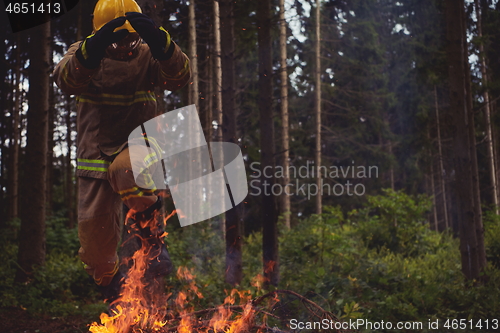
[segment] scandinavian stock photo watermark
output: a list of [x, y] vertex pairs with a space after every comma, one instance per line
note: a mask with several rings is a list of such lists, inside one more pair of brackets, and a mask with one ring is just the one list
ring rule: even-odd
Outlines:
[[195, 105], [190, 105], [182, 108], [167, 112], [144, 123], [132, 131], [129, 136], [128, 143], [133, 174], [137, 185], [142, 189], [159, 190], [169, 188], [179, 221], [182, 227], [206, 220], [225, 212], [243, 201], [248, 192], [246, 172], [242, 154], [238, 145], [228, 142], [210, 142], [210, 148], [205, 138]]
[[[355, 165], [353, 160], [348, 166], [323, 166], [315, 167], [313, 161], [307, 161], [306, 165], [298, 166], [289, 166], [285, 168], [279, 165], [273, 168], [269, 166], [262, 168], [260, 162], [254, 162], [250, 164], [250, 179], [249, 184], [250, 190], [249, 194], [253, 196], [268, 195], [280, 196], [284, 194], [290, 196], [298, 196], [307, 197], [308, 200], [318, 195], [341, 196], [363, 196], [366, 191], [364, 179], [379, 178], [379, 170], [377, 166], [373, 166]], [[283, 184], [282, 180], [286, 178], [286, 170], [290, 180], [287, 184]], [[321, 175], [319, 187], [316, 181], [318, 173]], [[272, 178], [276, 179], [276, 183], [271, 182]]]
[[[128, 144], [133, 174], [137, 185], [142, 188], [153, 190], [169, 189], [181, 226], [187, 226], [221, 214], [243, 201], [248, 193], [253, 196], [268, 195], [282, 196], [282, 194], [310, 199], [318, 195], [343, 196], [362, 196], [366, 193], [365, 183], [367, 179], [380, 177], [378, 166], [355, 165], [354, 161], [348, 166], [323, 166], [316, 167], [312, 161], [306, 161], [306, 165], [282, 167], [261, 167], [260, 162], [254, 162], [249, 165], [251, 171], [248, 181], [243, 155], [238, 145], [228, 142], [206, 142], [195, 105], [191, 105], [162, 114], [139, 126], [129, 135]], [[318, 174], [322, 177], [317, 185], [316, 179]], [[284, 185], [287, 173], [289, 181]]]

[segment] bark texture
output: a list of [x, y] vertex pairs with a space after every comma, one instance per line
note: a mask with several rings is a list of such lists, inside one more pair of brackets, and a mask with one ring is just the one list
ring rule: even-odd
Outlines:
[[[316, 38], [315, 45], [315, 56], [316, 60], [315, 79], [315, 152], [314, 156], [315, 160], [316, 176], [316, 184], [318, 189], [322, 189], [321, 182], [321, 175], [320, 171], [321, 161], [321, 93], [321, 47], [320, 43], [321, 39], [320, 28], [321, 27], [320, 0], [316, 0], [316, 5], [315, 12], [316, 16], [315, 33]], [[319, 193], [316, 196], [316, 204], [315, 208], [316, 214], [322, 214], [322, 197]]]
[[189, 53], [191, 72], [191, 81], [189, 87], [189, 104], [195, 104], [199, 113], [199, 83], [198, 66], [197, 43], [196, 28], [195, 5], [195, 0], [190, 0], [189, 9]]
[[8, 190], [9, 195], [8, 220], [18, 218], [19, 194], [19, 149], [20, 133], [19, 129], [20, 117], [21, 83], [21, 63], [20, 59], [21, 49], [21, 33], [18, 33], [16, 44], [16, 60], [15, 69], [14, 104], [12, 116], [12, 135], [11, 156], [9, 160], [9, 168], [10, 172]]
[[50, 68], [49, 64], [50, 50], [50, 22], [31, 29], [29, 53], [30, 60], [29, 75], [29, 101], [26, 152], [24, 182], [21, 189], [23, 208], [20, 213], [21, 219], [20, 239], [18, 257], [19, 268], [16, 275], [16, 282], [26, 282], [31, 278], [36, 267], [44, 263], [45, 255], [45, 225], [46, 183], [45, 179], [46, 173], [47, 141], [47, 123], [49, 104], [49, 78]]
[[436, 121], [436, 128], [438, 149], [439, 167], [439, 182], [441, 191], [443, 214], [446, 230], [450, 227], [448, 215], [448, 203], [446, 190], [445, 181], [444, 177], [445, 173], [443, 162], [442, 143], [441, 138], [440, 119], [438, 103], [437, 90], [436, 85], [434, 88], [435, 107]]
[[[273, 107], [272, 92], [272, 56], [271, 49], [272, 45], [271, 36], [271, 20], [270, 11], [271, 5], [269, 0], [259, 0], [257, 4], [258, 50], [259, 64], [259, 94], [260, 132], [261, 162], [261, 168], [271, 168], [271, 172], [262, 173], [262, 182], [269, 190], [275, 184], [274, 171], [274, 156], [275, 152], [274, 143]], [[261, 210], [262, 214], [263, 234], [263, 253], [264, 275], [266, 282], [272, 285], [277, 285], [279, 281], [278, 247], [277, 210], [275, 196], [269, 191], [262, 191], [262, 205]], [[266, 177], [265, 174], [271, 174], [271, 177]]]
[[[483, 44], [482, 41], [479, 45], [479, 54], [483, 91], [484, 106], [483, 109], [485, 121], [487, 152], [488, 166], [488, 170], [490, 178], [492, 202], [495, 207], [495, 214], [499, 214], [499, 207], [498, 189], [495, 162], [495, 151], [493, 145], [493, 134], [491, 116], [490, 96], [488, 90], [488, 78]], [[475, 0], [475, 8], [477, 20], [477, 34], [480, 40], [482, 38], [482, 24], [479, 0]]]
[[[280, 106], [282, 126], [281, 127], [281, 142], [283, 151], [281, 161], [284, 172], [284, 176], [282, 180], [282, 186], [286, 186], [290, 182], [289, 169], [289, 128], [288, 105], [288, 86], [287, 61], [287, 42], [287, 26], [285, 18], [285, 13], [284, 0], [279, 0], [280, 43], [280, 81], [281, 85], [280, 90], [280, 97], [281, 101]], [[281, 197], [281, 211], [286, 227], [290, 230], [290, 213], [290, 197], [284, 192]]]
[[450, 88], [450, 111], [453, 115], [453, 162], [455, 170], [455, 185], [459, 210], [458, 214], [459, 222], [460, 247], [462, 266], [462, 271], [467, 279], [478, 279], [481, 271], [484, 267], [479, 253], [484, 251], [478, 238], [477, 228], [482, 224], [479, 212], [481, 207], [477, 207], [478, 195], [477, 186], [473, 183], [477, 182], [477, 166], [473, 133], [474, 125], [473, 113], [471, 109], [470, 84], [468, 72], [468, 57], [465, 38], [465, 31], [464, 4], [463, 0], [446, 0], [447, 51]]
[[[233, 1], [229, 0], [223, 0], [218, 2], [220, 3], [220, 22], [221, 44], [222, 84], [222, 103], [223, 117], [222, 122], [223, 140], [227, 142], [238, 143], [236, 131], [236, 120], [234, 52], [234, 16]], [[242, 279], [242, 255], [241, 251], [242, 239], [241, 235], [242, 223], [237, 207], [228, 210], [225, 214], [226, 220], [225, 224], [226, 252], [226, 272], [225, 281], [233, 285], [239, 284]]]

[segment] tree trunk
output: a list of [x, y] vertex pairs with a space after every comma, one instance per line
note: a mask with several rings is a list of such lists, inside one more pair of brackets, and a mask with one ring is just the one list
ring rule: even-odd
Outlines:
[[9, 197], [8, 218], [9, 220], [18, 218], [18, 211], [19, 205], [18, 201], [19, 195], [19, 145], [20, 138], [19, 123], [20, 106], [21, 82], [21, 63], [20, 59], [21, 49], [21, 33], [18, 33], [16, 45], [15, 85], [14, 88], [14, 104], [12, 116], [12, 134], [11, 153], [9, 169], [9, 184], [8, 189]]
[[[213, 116], [217, 123], [217, 127], [214, 134], [213, 141], [223, 141], [223, 123], [222, 100], [222, 66], [221, 61], [222, 57], [221, 50], [221, 41], [220, 18], [219, 1], [213, 1], [214, 31], [214, 64], [215, 86], [215, 108]], [[226, 236], [226, 223], [225, 214], [219, 215], [222, 232], [225, 240]], [[223, 156], [220, 153], [220, 165], [224, 165]], [[222, 192], [221, 197], [224, 195]]]
[[[490, 177], [492, 201], [495, 207], [495, 214], [499, 215], [499, 200], [498, 195], [495, 162], [495, 155], [493, 147], [492, 128], [491, 116], [490, 99], [488, 89], [488, 81], [485, 56], [484, 53], [484, 48], [482, 42], [479, 43], [479, 57], [481, 66], [482, 85], [484, 90], [483, 94], [484, 104], [483, 108], [484, 112], [486, 135], [488, 165], [488, 169]], [[481, 15], [479, 1], [475, 0], [475, 6], [477, 21], [477, 33], [480, 40], [482, 37], [482, 28]]]
[[[54, 81], [51, 75], [49, 78], [49, 98], [48, 119], [47, 124], [48, 128], [47, 141], [48, 146], [47, 147], [46, 190], [46, 213], [48, 217], [53, 215], [52, 209], [53, 193], [53, 173], [54, 149], [55, 143], [54, 139], [55, 117], [56, 110], [55, 109], [55, 97], [53, 85]], [[51, 73], [54, 68], [53, 57], [52, 44], [49, 51], [50, 60], [49, 63]]]
[[[434, 157], [431, 149], [429, 149], [428, 154], [429, 154], [430, 164], [430, 185], [429, 183], [430, 188], [427, 192], [432, 196], [433, 204], [433, 210], [434, 230], [438, 232], [438, 223], [437, 204], [436, 193], [435, 189], [434, 174]], [[431, 137], [429, 127], [428, 130], [428, 140], [431, 141]]]
[[222, 114], [222, 72], [221, 57], [222, 59], [221, 50], [221, 39], [220, 20], [219, 5], [219, 1], [213, 1], [214, 21], [214, 46], [215, 62], [214, 66], [215, 74], [215, 113], [214, 117], [218, 125], [217, 130], [215, 133], [216, 137], [216, 141], [222, 141], [222, 123], [223, 119]]
[[45, 255], [45, 199], [46, 191], [45, 186], [47, 146], [47, 120], [49, 104], [49, 86], [50, 28], [50, 21], [31, 30], [29, 53], [30, 58], [29, 77], [29, 99], [28, 120], [24, 183], [22, 195], [21, 224], [18, 258], [19, 268], [16, 275], [16, 282], [27, 282], [31, 278], [36, 267], [44, 263]]
[[[8, 130], [7, 132], [8, 123], [6, 115], [4, 111], [7, 107], [7, 102], [8, 82], [6, 79], [8, 76], [7, 62], [2, 61], [0, 64], [0, 77], [5, 79], [0, 80], [0, 139], [0, 198], [2, 198], [0, 201], [0, 229], [4, 229], [8, 215], [6, 210], [8, 201], [3, 199], [8, 194], [3, 191], [6, 186], [6, 181], [5, 177], [6, 173], [6, 160], [7, 162], [6, 153], [8, 148], [5, 144], [7, 137]], [[0, 37], [3, 41], [7, 35], [7, 22], [2, 22], [0, 25]], [[6, 42], [0, 43], [0, 54], [6, 54], [7, 44]]]
[[477, 214], [476, 203], [476, 193], [474, 183], [474, 173], [475, 146], [471, 145], [474, 140], [470, 137], [474, 127], [472, 114], [466, 94], [471, 92], [466, 86], [471, 82], [467, 82], [468, 56], [464, 40], [465, 32], [464, 5], [463, 0], [446, 0], [447, 52], [449, 69], [450, 95], [450, 108], [453, 115], [453, 159], [455, 170], [456, 193], [457, 193], [460, 242], [460, 249], [462, 261], [462, 271], [467, 279], [479, 279], [482, 267], [480, 260], [478, 242], [476, 228], [480, 218]]
[[[271, 190], [275, 184], [274, 169], [274, 156], [275, 152], [274, 145], [274, 135], [273, 110], [272, 70], [271, 39], [271, 18], [270, 13], [271, 5], [269, 0], [258, 0], [257, 8], [258, 46], [259, 68], [259, 90], [260, 132], [261, 164], [262, 170], [266, 168], [272, 170], [265, 173], [262, 172], [262, 182], [264, 189], [262, 192], [262, 207], [261, 211], [262, 215], [263, 233], [263, 253], [264, 275], [266, 282], [276, 286], [279, 281], [278, 246], [277, 213], [275, 198]], [[266, 177], [266, 175], [271, 175], [271, 177]]]
[[[287, 26], [285, 18], [285, 11], [284, 0], [279, 0], [280, 39], [280, 77], [281, 87], [280, 91], [281, 105], [280, 104], [282, 126], [281, 127], [281, 140], [283, 152], [281, 161], [284, 172], [284, 176], [282, 179], [282, 183], [283, 189], [290, 182], [289, 169], [289, 129], [288, 106], [288, 89], [287, 58], [287, 42]], [[281, 211], [285, 224], [286, 228], [290, 229], [290, 219], [291, 215], [290, 206], [290, 196], [284, 192], [281, 196]]]
[[321, 177], [320, 169], [321, 163], [321, 49], [320, 42], [321, 38], [320, 29], [320, 0], [316, 0], [316, 20], [315, 29], [316, 33], [315, 50], [316, 63], [315, 80], [315, 157], [316, 179], [316, 183], [318, 190], [318, 194], [316, 197], [316, 214], [322, 214]]
[[[395, 183], [394, 170], [394, 166], [392, 162], [389, 170], [389, 174], [390, 186], [393, 191], [395, 190]], [[393, 156], [393, 147], [392, 140], [390, 139], [388, 139], [387, 148], [389, 155], [389, 156]], [[433, 187], [433, 193], [434, 191], [434, 185]], [[432, 183], [434, 182], [433, 180]]]
[[[497, 198], [499, 198], [499, 205], [500, 203], [500, 186], [498, 182], [500, 178], [500, 171], [498, 167], [500, 165], [498, 153], [496, 153], [498, 150], [498, 131], [494, 121], [492, 121], [491, 126], [491, 140], [494, 153], [493, 156], [493, 162], [495, 166], [495, 177], [497, 181], [497, 185], [496, 192]], [[494, 99], [489, 101], [490, 107], [491, 115], [495, 114], [497, 109], [496, 99]]]
[[[223, 140], [227, 142], [238, 143], [236, 132], [235, 93], [234, 52], [234, 23], [233, 0], [222, 0], [220, 3], [220, 20], [222, 79], [222, 101], [223, 119], [222, 124]], [[241, 222], [238, 210], [238, 206], [226, 211], [226, 273], [225, 278], [226, 282], [235, 285], [240, 283], [243, 275], [242, 270], [242, 256], [241, 249], [242, 243]]]
[[[196, 28], [195, 5], [195, 0], [190, 0], [188, 8], [188, 28], [189, 42], [188, 55], [190, 60], [191, 76], [191, 80], [188, 85], [188, 104], [190, 105], [195, 104], [198, 114], [200, 113], [199, 104], [198, 74], [198, 68]], [[191, 130], [195, 124], [194, 124], [192, 119], [188, 119], [189, 125], [187, 129], [187, 135], [190, 146], [192, 146], [194, 139]], [[187, 216], [191, 215], [194, 209], [193, 202], [189, 202], [185, 212]], [[189, 179], [192, 179], [193, 168], [191, 164], [189, 164], [186, 170], [189, 176]], [[190, 188], [188, 189], [187, 196], [191, 196]], [[200, 144], [193, 144], [197, 147]]]
[[192, 81], [189, 87], [189, 104], [195, 104], [199, 113], [199, 89], [198, 68], [197, 47], [196, 28], [195, 5], [195, 0], [190, 0], [189, 9], [189, 53], [191, 72], [192, 73], [191, 80]]
[[[470, 145], [470, 153], [472, 164], [472, 172], [473, 190], [475, 221], [475, 225], [477, 238], [479, 267], [481, 271], [486, 267], [486, 254], [484, 244], [484, 230], [482, 218], [482, 212], [480, 192], [479, 174], [476, 147], [475, 124], [472, 97], [471, 84], [471, 80], [468, 49], [466, 31], [466, 23], [465, 10], [461, 11], [463, 25], [462, 34], [462, 48], [464, 51], [464, 63], [463, 67], [465, 72], [465, 88], [468, 113], [468, 119], [470, 126], [468, 125]], [[464, 4], [462, 8], [466, 8]]]
[[445, 181], [444, 176], [445, 172], [443, 164], [442, 144], [441, 137], [439, 113], [437, 93], [437, 89], [435, 85], [434, 88], [435, 105], [436, 123], [437, 141], [438, 147], [439, 169], [439, 175], [440, 183], [442, 200], [443, 214], [445, 223], [445, 227], [447, 230], [450, 226], [449, 223], [448, 214], [448, 210], [447, 205], [448, 205], [446, 193]]
[[[213, 118], [214, 86], [214, 61], [217, 56], [213, 54], [211, 49], [208, 54], [208, 62], [205, 68], [205, 76], [207, 81], [206, 86], [206, 101], [205, 120], [205, 124], [204, 131], [208, 142], [213, 141], [213, 127], [212, 122]], [[208, 42], [211, 48], [213, 48], [213, 33], [210, 33]], [[219, 91], [219, 89], [216, 90]]]

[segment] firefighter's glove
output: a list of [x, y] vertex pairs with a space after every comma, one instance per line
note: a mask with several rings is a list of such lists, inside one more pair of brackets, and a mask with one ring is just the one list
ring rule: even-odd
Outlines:
[[103, 58], [107, 47], [114, 43], [118, 42], [128, 35], [128, 30], [124, 29], [114, 32], [115, 29], [123, 25], [126, 21], [126, 17], [119, 17], [110, 21], [92, 35], [88, 36], [82, 43], [76, 53], [77, 58], [83, 66], [89, 69], [94, 69], [98, 67], [102, 58]]
[[126, 18], [141, 37], [149, 46], [153, 57], [158, 60], [167, 60], [171, 58], [176, 45], [171, 40], [169, 33], [162, 27], [158, 27], [150, 17], [138, 12], [126, 12]]

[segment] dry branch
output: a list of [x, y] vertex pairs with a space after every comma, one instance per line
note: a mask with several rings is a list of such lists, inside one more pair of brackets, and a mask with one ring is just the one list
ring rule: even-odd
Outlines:
[[[316, 320], [328, 319], [334, 322], [342, 322], [332, 313], [325, 310], [315, 302], [295, 292], [288, 290], [277, 290], [268, 293], [253, 300], [246, 304], [219, 307], [204, 309], [179, 315], [169, 320], [169, 326], [163, 328], [162, 332], [176, 332], [179, 328], [177, 323], [183, 318], [188, 317], [193, 318], [192, 325], [192, 329], [194, 332], [198, 331], [203, 332], [207, 331], [212, 332], [209, 327], [210, 320], [202, 317], [218, 311], [221, 309], [230, 310], [233, 312], [233, 316], [237, 315], [235, 319], [225, 321], [226, 326], [229, 327], [240, 318], [245, 307], [250, 304], [254, 312], [253, 316], [254, 324], [251, 326], [250, 331], [246, 330], [245, 332], [252, 332], [254, 331], [279, 333], [290, 332], [274, 327], [270, 327], [265, 324], [265, 320], [258, 321], [254, 318], [260, 314], [271, 317], [283, 321], [286, 319], [272, 313], [276, 305], [281, 303], [277, 302], [267, 309], [261, 305], [265, 300], [272, 299], [276, 299], [279, 294], [291, 295], [300, 301], [310, 315]], [[352, 330], [336, 330], [339, 333], [356, 332]]]

